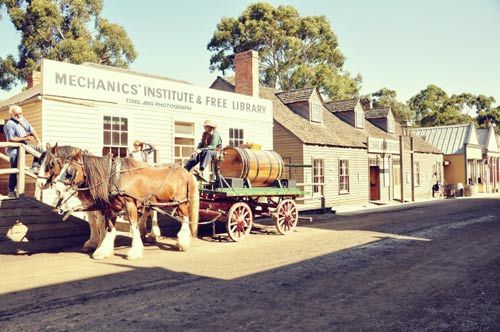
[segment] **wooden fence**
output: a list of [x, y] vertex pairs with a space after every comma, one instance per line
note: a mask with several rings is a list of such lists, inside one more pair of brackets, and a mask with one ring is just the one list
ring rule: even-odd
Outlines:
[[[27, 154], [39, 158], [42, 154], [30, 146], [21, 143], [5, 142], [0, 142], [0, 158], [8, 163], [8, 168], [0, 168], [0, 175], [4, 175], [17, 174], [17, 187], [16, 191], [19, 196], [25, 194], [26, 182], [26, 177], [30, 177], [36, 180], [38, 176], [30, 171], [29, 172], [30, 167], [26, 166]], [[10, 168], [10, 160], [8, 156], [4, 153], [6, 147], [18, 148], [18, 153], [17, 168]], [[41, 196], [40, 188], [35, 185], [35, 197], [40, 198]]]

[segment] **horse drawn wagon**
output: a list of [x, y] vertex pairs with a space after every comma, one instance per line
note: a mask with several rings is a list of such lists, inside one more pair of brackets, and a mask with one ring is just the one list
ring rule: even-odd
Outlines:
[[225, 222], [227, 233], [230, 239], [236, 242], [243, 240], [250, 232], [256, 218], [263, 217], [271, 217], [279, 233], [283, 235], [293, 231], [297, 224], [299, 217], [298, 209], [295, 200], [299, 196], [303, 194], [295, 185], [294, 181], [280, 179], [282, 178], [284, 167], [283, 161], [279, 154], [273, 151], [254, 150], [240, 147], [226, 147], [221, 154], [222, 158], [219, 158], [212, 163], [211, 182], [202, 182], [200, 190], [200, 223], [211, 223], [215, 235], [215, 222]]
[[201, 186], [196, 185], [196, 181], [188, 172], [178, 165], [161, 165], [153, 167], [129, 158], [114, 158], [110, 155], [99, 157], [86, 154], [80, 149], [72, 147], [60, 148], [56, 146], [52, 148], [47, 145], [47, 153], [42, 166], [41, 176], [46, 182], [45, 186], [55, 183], [58, 194], [57, 208], [75, 194], [82, 203], [77, 209], [61, 210], [61, 213], [71, 213], [77, 211], [96, 211], [95, 221], [88, 217], [92, 235], [83, 248], [91, 250], [97, 248], [92, 257], [97, 258], [109, 257], [112, 253], [116, 230], [114, 226], [117, 216], [121, 213], [127, 215], [130, 223], [130, 231], [133, 237], [132, 246], [128, 258], [142, 257], [142, 238], [158, 238], [160, 234], [157, 219], [153, 218], [151, 233], [146, 233], [146, 220], [152, 210], [169, 215], [181, 221], [181, 229], [177, 235], [179, 250], [187, 250], [191, 237], [196, 236], [199, 224], [212, 224], [214, 235], [217, 222], [224, 222], [230, 239], [234, 241], [241, 241], [249, 234], [256, 218], [267, 216], [273, 218], [278, 233], [287, 234], [296, 227], [299, 216], [295, 199], [303, 193], [295, 187], [295, 181], [281, 179], [284, 167], [281, 157], [275, 151], [263, 151], [244, 148], [226, 147], [223, 152], [224, 160], [218, 159], [214, 162], [210, 181], [200, 181]]

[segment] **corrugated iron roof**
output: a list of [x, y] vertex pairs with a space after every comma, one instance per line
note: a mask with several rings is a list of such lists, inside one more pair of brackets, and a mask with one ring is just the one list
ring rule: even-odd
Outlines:
[[445, 154], [464, 154], [464, 144], [469, 143], [476, 144], [477, 138], [475, 139], [470, 135], [475, 135], [474, 125], [472, 124], [455, 125], [449, 126], [430, 127], [416, 128], [412, 129], [413, 134], [419, 136], [440, 150]]

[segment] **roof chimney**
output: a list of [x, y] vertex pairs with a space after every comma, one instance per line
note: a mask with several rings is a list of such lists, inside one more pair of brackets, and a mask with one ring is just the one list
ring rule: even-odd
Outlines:
[[41, 84], [41, 72], [39, 71], [32, 71], [32, 72], [28, 74], [27, 81], [27, 87], [28, 89]]
[[491, 118], [487, 118], [485, 122], [486, 128], [490, 128], [490, 127], [494, 126], [494, 124]]
[[401, 125], [403, 136], [412, 136], [412, 129], [413, 125], [411, 120], [404, 120], [401, 124]]
[[362, 98], [361, 97], [360, 102], [364, 111], [371, 110], [372, 108], [372, 100], [369, 98]]
[[255, 97], [259, 97], [259, 77], [258, 52], [252, 50], [235, 54], [235, 92]]

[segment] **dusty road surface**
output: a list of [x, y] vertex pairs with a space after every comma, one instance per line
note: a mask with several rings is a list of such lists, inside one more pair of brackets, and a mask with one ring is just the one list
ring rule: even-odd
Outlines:
[[158, 329], [168, 331], [237, 331], [241, 330], [264, 331], [425, 330], [473, 330], [500, 331], [500, 196], [477, 199], [442, 200], [348, 215], [324, 215], [312, 224], [303, 224], [292, 235], [253, 234], [243, 242], [236, 243], [196, 240], [189, 252], [182, 253], [172, 250], [173, 239], [164, 239], [160, 245], [147, 247], [143, 259], [136, 261], [125, 261], [126, 246], [121, 246], [113, 258], [103, 261], [93, 261], [86, 255], [76, 252], [22, 256], [0, 256], [0, 331], [48, 330], [113, 331]]

